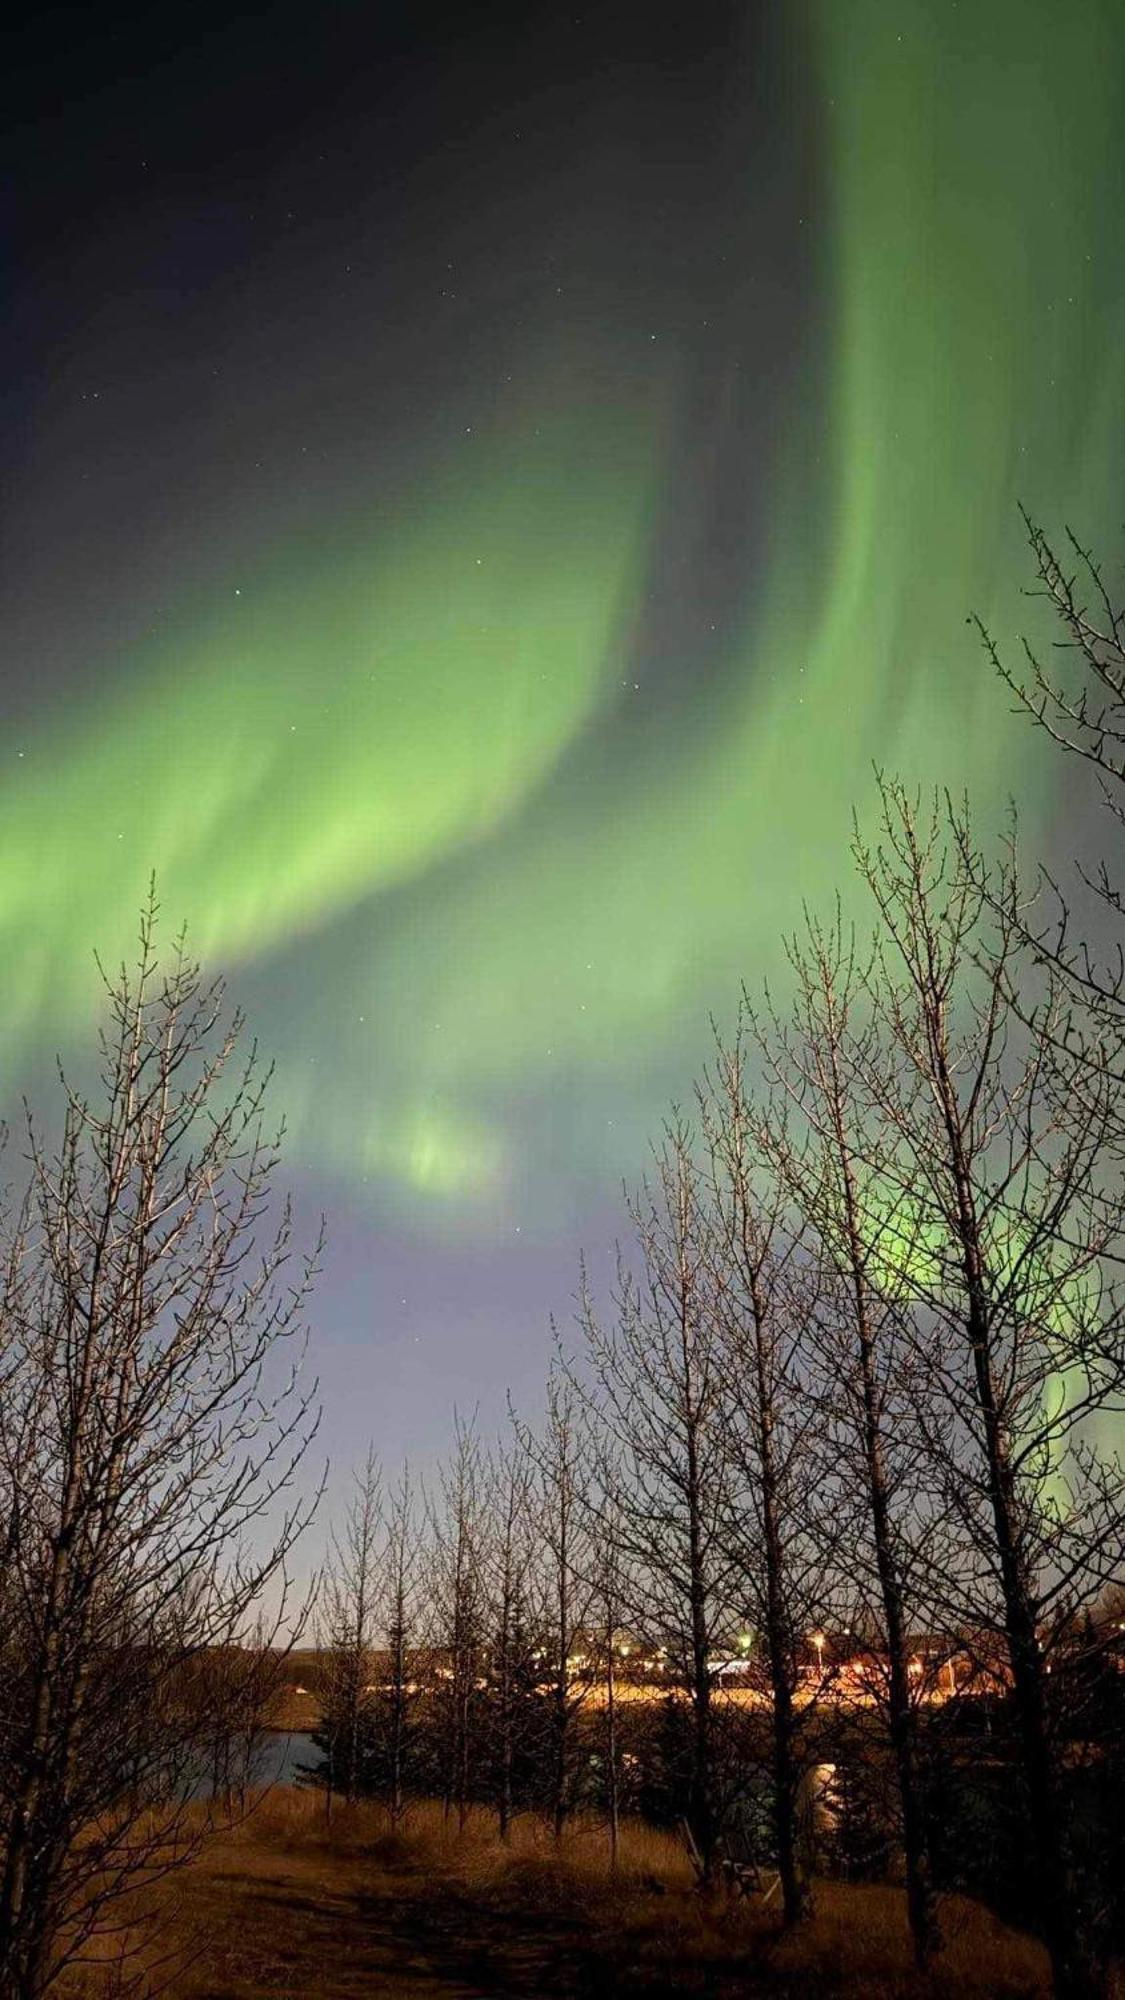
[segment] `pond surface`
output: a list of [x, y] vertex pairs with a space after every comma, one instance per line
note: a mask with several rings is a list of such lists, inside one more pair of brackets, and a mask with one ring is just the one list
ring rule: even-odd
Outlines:
[[[303, 1768], [316, 1767], [318, 1755], [312, 1734], [295, 1731], [268, 1731], [259, 1734], [253, 1744], [246, 1778], [251, 1786], [296, 1785], [303, 1781]], [[211, 1796], [215, 1788], [212, 1772], [196, 1780], [188, 1781], [184, 1796], [202, 1798]], [[241, 1758], [237, 1753], [231, 1760], [232, 1771], [241, 1777]]]
[[254, 1753], [253, 1767], [255, 1783], [294, 1785], [299, 1782], [302, 1767], [316, 1766], [318, 1756], [313, 1737], [308, 1733], [272, 1731], [263, 1735]]

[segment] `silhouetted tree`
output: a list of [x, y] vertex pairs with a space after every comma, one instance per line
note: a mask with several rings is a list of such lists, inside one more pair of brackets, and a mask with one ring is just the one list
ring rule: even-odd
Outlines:
[[430, 1509], [431, 1548], [430, 1590], [437, 1683], [431, 1704], [447, 1814], [455, 1808], [463, 1829], [473, 1791], [474, 1768], [480, 1745], [479, 1729], [486, 1614], [486, 1514], [482, 1452], [474, 1421], [467, 1424], [455, 1413], [453, 1450], [441, 1473], [438, 1503]]
[[1125, 1474], [1118, 1458], [1097, 1448], [1096, 1421], [1125, 1407], [1125, 1320], [1116, 1270], [1120, 1241], [1119, 1203], [1103, 1187], [1121, 1116], [1120, 1092], [1110, 1066], [1087, 1067], [1080, 1095], [1073, 1090], [1071, 995], [1049, 962], [1034, 966], [1027, 948], [1026, 902], [1011, 853], [986, 864], [963, 817], [935, 812], [924, 821], [901, 788], [885, 786], [881, 840], [857, 851], [881, 918], [883, 936], [872, 987], [889, 1064], [876, 1081], [886, 1137], [880, 1172], [896, 1213], [911, 1217], [903, 1242], [916, 1300], [914, 1415], [955, 1529], [954, 1556], [930, 1567], [926, 1585], [939, 1615], [1002, 1634], [1011, 1674], [1041, 1919], [1060, 1995], [1090, 1993], [1096, 1975], [1069, 1846], [1063, 1782], [1051, 1730], [1047, 1679], [1052, 1649], [1073, 1618], [1119, 1573], [1125, 1550]]
[[[622, 1538], [615, 1500], [616, 1482], [611, 1480], [605, 1504], [595, 1517], [592, 1568], [593, 1583], [592, 1598], [598, 1625], [596, 1664], [602, 1679], [605, 1700], [602, 1707], [601, 1754], [604, 1801], [609, 1837], [611, 1875], [616, 1872], [619, 1846], [622, 1787], [621, 1745], [618, 1718], [618, 1634], [628, 1593], [621, 1543]], [[587, 1489], [587, 1503], [593, 1498], [592, 1490]]]
[[706, 1239], [719, 1340], [718, 1355], [722, 1393], [720, 1420], [727, 1459], [727, 1505], [722, 1532], [744, 1622], [751, 1626], [758, 1645], [747, 1668], [768, 1698], [771, 1722], [770, 1780], [784, 1916], [791, 1925], [804, 1913], [806, 1889], [799, 1847], [797, 1809], [801, 1778], [800, 1736], [811, 1706], [799, 1699], [809, 1632], [826, 1620], [839, 1529], [839, 1510], [824, 1505], [830, 1469], [819, 1447], [819, 1412], [804, 1375], [808, 1326], [815, 1308], [817, 1268], [787, 1224], [784, 1187], [770, 1176], [753, 1144], [754, 1106], [748, 1101], [741, 1037], [720, 1047], [712, 1073], [700, 1090], [709, 1217]]
[[713, 1877], [719, 1828], [719, 1719], [716, 1708], [717, 1655], [730, 1626], [733, 1568], [725, 1535], [730, 1499], [729, 1469], [721, 1407], [722, 1371], [705, 1195], [686, 1124], [676, 1120], [668, 1128], [651, 1183], [646, 1183], [631, 1208], [641, 1262], [637, 1275], [620, 1265], [614, 1322], [604, 1326], [586, 1293], [582, 1321], [588, 1378], [574, 1375], [593, 1424], [605, 1433], [605, 1468], [630, 1594], [626, 1618], [651, 1651], [663, 1649], [670, 1684], [680, 1686], [690, 1707], [691, 1759], [684, 1804], [706, 1883]]
[[517, 1426], [532, 1471], [532, 1524], [539, 1552], [537, 1568], [543, 1597], [539, 1626], [546, 1649], [550, 1753], [547, 1798], [557, 1840], [572, 1809], [580, 1718], [596, 1671], [596, 1644], [589, 1629], [594, 1600], [592, 1551], [589, 1520], [589, 1470], [584, 1452], [579, 1400], [563, 1369], [554, 1365], [548, 1376], [545, 1417], [537, 1432]]
[[539, 1689], [543, 1655], [535, 1614], [532, 1471], [521, 1440], [500, 1453], [489, 1468], [488, 1496], [491, 1519], [487, 1553], [487, 1725], [489, 1757], [500, 1838], [508, 1841], [528, 1759], [537, 1753], [543, 1720], [543, 1704]]
[[937, 1941], [921, 1785], [917, 1705], [911, 1682], [911, 1633], [924, 1613], [918, 1575], [921, 1541], [932, 1563], [941, 1521], [925, 1495], [925, 1461], [912, 1417], [911, 1218], [891, 1199], [883, 1176], [884, 1116], [869, 1081], [885, 1072], [885, 1055], [868, 1000], [871, 955], [859, 955], [854, 934], [845, 933], [838, 910], [830, 929], [809, 920], [804, 937], [789, 945], [795, 992], [789, 1017], [770, 1016], [755, 1041], [774, 1094], [755, 1127], [758, 1144], [785, 1189], [821, 1265], [820, 1296], [805, 1317], [803, 1349], [810, 1384], [820, 1398], [822, 1440], [834, 1469], [829, 1485], [835, 1504], [851, 1518], [849, 1631], [868, 1636], [866, 1683], [885, 1705], [898, 1782], [910, 1922], [918, 1958], [928, 1958]]
[[322, 1716], [314, 1740], [321, 1755], [317, 1773], [324, 1783], [328, 1810], [336, 1792], [349, 1803], [371, 1790], [374, 1711], [374, 1660], [380, 1602], [381, 1471], [370, 1447], [362, 1468], [355, 1472], [341, 1530], [333, 1532], [323, 1590], [324, 1639], [320, 1667]]
[[419, 1556], [412, 1487], [407, 1467], [390, 1497], [382, 1554], [383, 1576], [382, 1596], [385, 1634], [385, 1674], [381, 1677], [376, 1697], [376, 1743], [392, 1824], [397, 1825], [404, 1814], [408, 1785], [412, 1780], [419, 1691], [416, 1675], [418, 1609], [417, 1598]]
[[201, 1696], [200, 1661], [250, 1638], [263, 1588], [274, 1584], [278, 1632], [284, 1627], [285, 1561], [315, 1501], [288, 1497], [315, 1426], [314, 1389], [301, 1387], [302, 1319], [311, 1266], [289, 1273], [292, 1255], [288, 1212], [270, 1230], [270, 1189], [277, 1148], [261, 1132], [267, 1076], [239, 1047], [240, 1018], [223, 1025], [223, 987], [205, 982], [180, 943], [160, 962], [153, 901], [143, 915], [137, 966], [109, 980], [98, 1086], [89, 1097], [64, 1081], [65, 1113], [59, 1145], [49, 1149], [29, 1122], [29, 1191], [7, 1235], [0, 1299], [0, 1512], [5, 1543], [0, 1618], [0, 1993], [34, 2000], [112, 1919], [115, 1903], [191, 1851], [183, 1800], [209, 1766], [224, 1688], [220, 1677]]

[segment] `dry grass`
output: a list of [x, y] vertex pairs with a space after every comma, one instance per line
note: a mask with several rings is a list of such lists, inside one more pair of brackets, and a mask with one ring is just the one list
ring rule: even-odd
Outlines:
[[[790, 1937], [779, 1934], [775, 1911], [699, 1898], [686, 1856], [675, 1839], [635, 1823], [624, 1828], [617, 1877], [609, 1879], [606, 1837], [601, 1827], [574, 1824], [559, 1849], [543, 1824], [528, 1819], [517, 1823], [509, 1847], [501, 1846], [490, 1818], [476, 1814], [461, 1835], [437, 1805], [420, 1805], [395, 1832], [380, 1807], [337, 1808], [327, 1824], [322, 1800], [311, 1794], [278, 1789], [266, 1796], [246, 1823], [212, 1842], [197, 1862], [161, 1893], [160, 1952], [173, 1951], [166, 1989], [171, 2000], [509, 2000], [595, 2000], [595, 1996], [696, 1995], [702, 2000], [746, 2000], [746, 1996], [870, 1996], [870, 2000], [978, 2000], [1046, 1995], [1046, 1969], [1041, 1949], [966, 1901], [950, 1898], [943, 1911], [946, 1945], [930, 1979], [921, 1981], [912, 1966], [901, 1892], [891, 1888], [819, 1884], [813, 1917]], [[90, 1973], [69, 1990], [94, 2000], [113, 1988]]]

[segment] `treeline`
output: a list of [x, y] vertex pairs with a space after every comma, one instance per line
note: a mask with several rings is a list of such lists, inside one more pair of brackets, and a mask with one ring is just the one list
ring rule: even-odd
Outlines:
[[[846, 1766], [852, 1803], [876, 1770], [890, 1775], [915, 1947], [924, 1961], [937, 1941], [936, 1891], [958, 1868], [949, 1827], [964, 1822], [963, 1880], [992, 1836], [979, 1801], [1015, 1808], [1025, 1911], [1045, 1937], [1059, 1994], [1090, 1994], [1120, 1936], [1110, 1800], [1121, 1771], [1120, 1641], [1107, 1607], [1123, 1573], [1125, 1486], [1117, 1426], [1125, 1397], [1121, 1174], [1125, 1129], [1119, 896], [1109, 867], [1080, 881], [1076, 909], [1053, 882], [1022, 873], [1013, 827], [992, 845], [948, 796], [926, 803], [884, 780], [876, 835], [853, 842], [870, 925], [809, 917], [789, 944], [785, 1000], [748, 989], [730, 1035], [717, 1034], [690, 1109], [672, 1114], [631, 1207], [631, 1238], [608, 1309], [584, 1285], [575, 1332], [558, 1338], [541, 1427], [513, 1420], [512, 1437], [489, 1453], [461, 1426], [439, 1493], [413, 1513], [400, 1488], [379, 1560], [370, 1467], [336, 1562], [322, 1773], [347, 1793], [370, 1782], [401, 1811], [411, 1747], [454, 1811], [491, 1798], [502, 1826], [528, 1797], [562, 1824], [592, 1766], [611, 1829], [621, 1804], [624, 1758], [614, 1633], [628, 1633], [678, 1692], [683, 1721], [671, 1756], [704, 1882], [714, 1879], [755, 1770], [768, 1773], [768, 1848], [789, 1922], [803, 1912], [801, 1801], [845, 1687], [834, 1661], [864, 1661], [862, 1755]], [[1125, 631], [1094, 564], [1085, 561], [1084, 593], [1032, 528], [1039, 577], [1086, 678], [1057, 685], [1030, 654], [1025, 681], [994, 660], [1034, 721], [1095, 770], [1117, 819], [1125, 748]], [[967, 1697], [939, 1727], [933, 1684], [955, 1660], [993, 1688], [974, 1807], [938, 1751], [965, 1747]], [[735, 1725], [723, 1667], [742, 1634], [768, 1726]], [[377, 1673], [379, 1561], [389, 1561], [394, 1611]], [[421, 1646], [442, 1663], [423, 1693], [415, 1663]]]

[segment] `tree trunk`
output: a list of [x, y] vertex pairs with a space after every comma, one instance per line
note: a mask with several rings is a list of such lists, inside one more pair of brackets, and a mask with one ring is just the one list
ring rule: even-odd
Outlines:
[[765, 1311], [755, 1285], [752, 1291], [755, 1362], [757, 1377], [758, 1444], [760, 1467], [763, 1546], [766, 1574], [766, 1636], [773, 1710], [774, 1774], [774, 1812], [785, 1925], [795, 1925], [805, 1913], [806, 1898], [797, 1848], [795, 1821], [796, 1775], [794, 1752], [795, 1722], [793, 1704], [793, 1640], [785, 1598], [785, 1561], [781, 1536], [773, 1433], [775, 1392], [769, 1377], [765, 1348]]
[[935, 1908], [927, 1838], [918, 1782], [915, 1717], [910, 1698], [907, 1652], [908, 1637], [898, 1565], [895, 1554], [875, 1362], [875, 1348], [852, 1158], [844, 1112], [844, 1091], [838, 1067], [836, 1043], [830, 1037], [828, 1052], [829, 1093], [834, 1143], [841, 1172], [845, 1231], [859, 1354], [863, 1409], [863, 1449], [889, 1665], [889, 1729], [899, 1792], [905, 1862], [908, 1915], [916, 1960], [922, 1968], [940, 1944]]
[[1028, 1579], [1018, 1526], [1018, 1504], [1007, 1435], [995, 1383], [984, 1257], [951, 1080], [939, 1058], [938, 1069], [957, 1200], [957, 1223], [968, 1304], [967, 1323], [985, 1442], [987, 1475], [1004, 1606], [1005, 1631], [1016, 1707], [1042, 1932], [1051, 1960], [1053, 1986], [1059, 2000], [1086, 2000], [1098, 1991], [1097, 1971], [1088, 1946], [1068, 1858], [1055, 1764], [1049, 1737], [1044, 1666], [1037, 1633], [1034, 1595]]
[[554, 1731], [553, 1816], [555, 1842], [561, 1841], [568, 1813], [568, 1801], [567, 1796], [569, 1719], [566, 1663], [564, 1658], [555, 1691], [554, 1710]]
[[794, 1721], [792, 1697], [787, 1674], [783, 1672], [777, 1676], [773, 1699], [774, 1775], [774, 1813], [784, 1922], [787, 1927], [797, 1924], [805, 1913], [807, 1901], [802, 1869], [797, 1849], [796, 1826], [796, 1793], [797, 1775], [794, 1756]]
[[609, 1641], [606, 1686], [606, 1760], [607, 1804], [610, 1850], [610, 1874], [615, 1876], [618, 1860], [619, 1832], [619, 1797], [617, 1759], [616, 1702], [616, 1681], [611, 1628]]
[[907, 1652], [907, 1633], [897, 1564], [894, 1553], [885, 1464], [878, 1413], [872, 1341], [861, 1274], [853, 1262], [864, 1409], [864, 1443], [875, 1552], [883, 1607], [889, 1671], [888, 1700], [890, 1734], [899, 1790], [905, 1860], [908, 1913], [916, 1960], [923, 1967], [939, 1944], [928, 1848], [917, 1775], [915, 1717], [910, 1697]]

